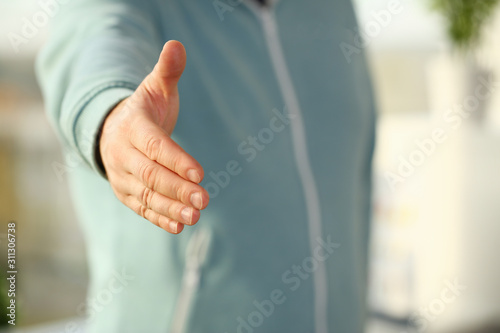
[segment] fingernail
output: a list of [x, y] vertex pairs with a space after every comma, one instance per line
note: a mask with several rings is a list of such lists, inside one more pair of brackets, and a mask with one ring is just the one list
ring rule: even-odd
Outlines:
[[170, 221], [169, 224], [169, 226], [171, 230], [173, 233], [177, 233], [178, 231], [178, 222], [172, 221]]
[[187, 177], [191, 182], [198, 183], [201, 181], [201, 178], [198, 172], [194, 169], [189, 169], [187, 173]]
[[192, 208], [186, 207], [181, 211], [182, 220], [183, 219], [185, 223], [190, 224], [192, 223]]
[[203, 203], [201, 193], [197, 192], [193, 194], [192, 194], [190, 198], [191, 203], [195, 208], [200, 209], [202, 208]]

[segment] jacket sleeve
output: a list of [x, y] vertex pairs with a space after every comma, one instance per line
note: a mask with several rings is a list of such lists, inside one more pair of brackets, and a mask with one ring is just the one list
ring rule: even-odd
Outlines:
[[163, 45], [161, 34], [161, 23], [154, 8], [154, 1], [110, 0], [74, 0], [61, 2], [59, 10], [53, 17], [48, 41], [38, 56], [36, 68], [50, 122], [55, 128], [64, 146], [80, 156], [82, 160], [97, 172], [104, 175], [96, 160], [96, 154], [100, 127], [109, 111], [121, 100], [131, 95], [147, 74], [152, 70]]

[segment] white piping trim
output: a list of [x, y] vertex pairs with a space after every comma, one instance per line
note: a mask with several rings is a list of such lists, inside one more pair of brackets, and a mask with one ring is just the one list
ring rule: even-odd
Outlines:
[[[310, 163], [302, 114], [285, 60], [273, 11], [272, 12], [271, 6], [266, 8], [260, 8], [259, 12], [261, 17], [268, 47], [274, 68], [280, 87], [281, 92], [290, 114], [295, 116], [291, 123], [292, 140], [293, 144], [295, 158], [304, 191], [307, 210], [309, 231], [309, 239], [312, 253], [314, 249], [315, 240], [322, 237], [321, 213], [317, 188]], [[315, 298], [314, 302], [315, 308], [315, 333], [328, 333], [328, 289], [326, 267], [324, 263], [319, 261], [317, 270], [314, 274], [314, 288]]]
[[187, 332], [187, 324], [191, 313], [194, 300], [199, 287], [201, 276], [201, 271], [207, 257], [208, 249], [210, 245], [210, 235], [208, 231], [198, 228], [194, 232], [190, 238], [186, 248], [185, 265], [182, 281], [182, 285], [179, 293], [174, 315], [173, 318], [170, 332], [175, 333], [183, 333]]

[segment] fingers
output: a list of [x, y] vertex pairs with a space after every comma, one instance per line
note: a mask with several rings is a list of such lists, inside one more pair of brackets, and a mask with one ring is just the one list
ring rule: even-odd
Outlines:
[[[197, 183], [201, 182], [204, 176], [204, 171], [200, 164], [191, 156], [187, 153], [176, 143], [157, 125], [150, 121], [142, 121], [132, 128], [130, 141], [134, 147], [151, 160], [155, 161], [190, 182]], [[131, 170], [135, 169], [132, 165]]]
[[153, 190], [171, 199], [179, 201], [186, 205], [199, 210], [206, 208], [209, 198], [207, 191], [199, 185], [187, 180], [182, 177], [145, 156], [140, 152], [136, 150], [131, 150], [128, 157], [124, 162], [123, 168], [135, 176], [144, 186]]
[[184, 226], [183, 224], [179, 222], [162, 215], [155, 211], [143, 205], [136, 197], [132, 195], [127, 195], [122, 202], [133, 210], [139, 215], [148, 220], [157, 226], [173, 234], [178, 234], [183, 230]]
[[174, 233], [180, 233], [184, 225], [193, 225], [197, 223], [200, 217], [200, 211], [192, 206], [186, 205], [179, 201], [168, 197], [146, 186], [132, 174], [127, 174], [120, 176], [114, 174], [112, 178], [114, 185], [114, 190], [120, 200], [139, 215], [169, 232]]
[[197, 223], [200, 217], [200, 211], [177, 200], [169, 198], [154, 190], [145, 186], [138, 180], [137, 180], [134, 175], [126, 175], [120, 185], [116, 186], [116, 190], [125, 195], [134, 197], [141, 205], [158, 213], [159, 214], [186, 225], [193, 225]]
[[169, 198], [151, 189], [146, 187], [132, 175], [123, 176], [114, 188], [115, 192], [120, 201], [121, 201], [139, 215], [169, 232], [174, 233], [180, 233], [185, 225], [194, 225], [199, 221], [200, 215], [200, 211], [191, 207], [187, 206], [180, 202]]

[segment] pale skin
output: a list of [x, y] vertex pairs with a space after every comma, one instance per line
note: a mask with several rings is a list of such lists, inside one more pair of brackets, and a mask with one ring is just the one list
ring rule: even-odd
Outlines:
[[99, 149], [109, 182], [115, 194], [120, 201], [139, 215], [172, 234], [179, 234], [186, 225], [193, 225], [200, 219], [200, 210], [206, 208], [209, 198], [208, 192], [199, 185], [205, 174], [201, 165], [175, 142], [170, 137], [174, 129], [179, 111], [179, 98], [177, 84], [183, 72], [186, 61], [186, 54], [183, 45], [177, 41], [169, 41], [164, 46], [156, 66], [131, 96], [119, 103], [109, 114], [105, 120], [101, 136]]

